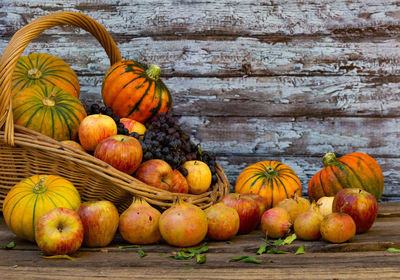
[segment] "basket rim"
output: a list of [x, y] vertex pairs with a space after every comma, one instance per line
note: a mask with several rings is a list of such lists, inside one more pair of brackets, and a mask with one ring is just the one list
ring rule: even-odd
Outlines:
[[[178, 199], [182, 199], [193, 204], [197, 204], [208, 199], [212, 196], [222, 196], [230, 192], [230, 183], [221, 166], [217, 163], [216, 167], [218, 182], [210, 187], [208, 191], [200, 194], [180, 193], [176, 193], [161, 189], [148, 185], [132, 176], [116, 169], [107, 163], [86, 152], [82, 151], [35, 131], [19, 125], [15, 125], [15, 147], [21, 147], [32, 148], [44, 151], [48, 153], [56, 154], [62, 158], [84, 166], [90, 171], [114, 182], [121, 189], [134, 196], [141, 196], [150, 203], [162, 206], [170, 206], [172, 203], [163, 203], [164, 200], [174, 201]], [[4, 131], [0, 131], [0, 139], [5, 137]], [[145, 197], [144, 193], [151, 197]]]

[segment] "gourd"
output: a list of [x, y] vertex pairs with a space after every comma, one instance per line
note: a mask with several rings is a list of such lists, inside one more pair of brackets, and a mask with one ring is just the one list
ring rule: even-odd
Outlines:
[[60, 58], [44, 53], [33, 53], [27, 56], [21, 56], [19, 59], [12, 77], [12, 93], [14, 94], [26, 88], [35, 85], [54, 85], [70, 93], [78, 99], [80, 92], [80, 87], [77, 75], [76, 74], [65, 61]]
[[76, 140], [80, 123], [86, 116], [86, 112], [81, 102], [75, 97], [63, 90], [55, 86], [45, 85], [36, 85], [17, 92], [12, 99], [12, 103], [14, 123], [32, 129], [59, 141], [66, 140]]
[[162, 112], [168, 113], [172, 105], [172, 98], [170, 93], [166, 86], [159, 78], [161, 71], [158, 66], [152, 65], [148, 68], [144, 65], [135, 61], [125, 60], [121, 60], [113, 65], [107, 72], [103, 80], [102, 89], [102, 97], [105, 105], [112, 108], [114, 114], [121, 118], [129, 118], [137, 121], [143, 123], [151, 119]]
[[252, 193], [260, 195], [266, 199], [266, 209], [272, 208], [282, 200], [286, 198], [290, 198], [296, 194], [301, 197], [301, 190], [302, 188], [301, 183], [298, 177], [295, 173], [292, 168], [278, 161], [260, 161], [245, 168], [240, 174], [235, 183], [235, 193]]
[[337, 159], [334, 153], [327, 153], [323, 158], [323, 163], [325, 167], [314, 175], [309, 182], [308, 189], [308, 195], [310, 199], [315, 201], [324, 196], [334, 196], [339, 191], [344, 188], [361, 188], [374, 195], [378, 201], [381, 197], [383, 192], [384, 180], [382, 171], [378, 163], [370, 155], [363, 153], [358, 152], [345, 155]]
[[60, 207], [76, 210], [79, 206], [81, 202], [80, 195], [72, 183], [60, 176], [54, 175], [35, 175], [24, 179], [14, 186], [8, 193], [4, 201], [3, 208], [3, 212], [5, 221], [10, 230], [20, 238], [34, 242], [35, 240], [35, 224], [42, 215], [55, 208]]

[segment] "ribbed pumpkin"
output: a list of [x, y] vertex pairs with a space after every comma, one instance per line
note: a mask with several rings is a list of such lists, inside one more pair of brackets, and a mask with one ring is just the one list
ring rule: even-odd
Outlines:
[[260, 195], [266, 199], [266, 210], [273, 207], [283, 199], [293, 197], [295, 193], [299, 196], [301, 196], [302, 185], [299, 179], [292, 168], [278, 161], [261, 161], [246, 167], [241, 173], [236, 181], [235, 188], [235, 193], [252, 193]]
[[58, 87], [46, 85], [37, 85], [25, 89], [16, 93], [13, 97], [12, 101], [14, 122], [18, 124], [39, 132], [60, 141], [65, 140], [72, 140], [76, 139], [80, 123], [86, 116], [86, 112], [81, 102], [75, 97]]
[[311, 200], [317, 201], [320, 198], [324, 196], [334, 196], [339, 191], [344, 188], [361, 188], [374, 195], [377, 200], [381, 198], [384, 184], [383, 173], [378, 163], [370, 156], [364, 153], [357, 152], [345, 155], [337, 159], [334, 153], [327, 153], [323, 158], [323, 163], [325, 167], [314, 175], [311, 179], [308, 186], [308, 194]]
[[172, 105], [172, 98], [166, 86], [159, 78], [161, 71], [158, 66], [152, 65], [148, 68], [144, 65], [135, 61], [123, 60], [114, 64], [108, 71], [103, 79], [102, 90], [102, 97], [105, 105], [112, 108], [115, 115], [121, 118], [129, 118], [143, 123], [162, 112], [168, 113]]
[[21, 56], [19, 59], [12, 77], [12, 92], [13, 94], [26, 88], [35, 85], [53, 85], [58, 87], [78, 98], [80, 93], [80, 88], [78, 78], [76, 74], [65, 61], [60, 58], [44, 53], [40, 54], [38, 53], [34, 53], [27, 56]]
[[13, 187], [8, 193], [4, 201], [3, 208], [4, 219], [11, 231], [21, 238], [34, 242], [35, 231], [35, 224], [41, 216], [54, 208], [61, 207], [76, 210], [79, 206], [81, 202], [79, 193], [75, 187], [67, 180], [59, 176], [53, 175], [36, 175], [24, 179]]

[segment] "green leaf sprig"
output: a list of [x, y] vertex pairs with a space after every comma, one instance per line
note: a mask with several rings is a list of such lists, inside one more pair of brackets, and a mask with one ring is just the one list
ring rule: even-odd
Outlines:
[[185, 249], [176, 253], [176, 254], [169, 256], [170, 257], [174, 259], [181, 260], [186, 260], [196, 258], [196, 262], [199, 264], [202, 264], [206, 262], [206, 255], [203, 254], [207, 252], [208, 252], [208, 246], [204, 243], [200, 248], [196, 249], [191, 248]]
[[239, 257], [235, 257], [230, 260], [230, 262], [243, 261], [241, 262], [250, 263], [260, 264], [261, 262], [261, 260], [259, 260], [252, 256], [237, 256]]
[[396, 248], [388, 248], [387, 251], [393, 253], [400, 253], [400, 249]]
[[15, 247], [15, 243], [16, 242], [13, 241], [9, 242], [6, 246], [5, 244], [4, 248], [9, 250], [14, 248]]
[[[257, 255], [260, 255], [264, 253], [271, 254], [283, 254], [290, 253], [287, 251], [280, 250], [273, 248], [268, 249], [269, 247], [276, 246], [290, 245], [297, 237], [295, 233], [291, 234], [293, 235], [288, 236], [284, 239], [279, 238], [275, 240], [269, 241], [266, 238], [264, 241], [260, 246], [257, 252]], [[300, 254], [305, 254], [304, 245], [303, 245], [298, 248], [298, 249], [295, 254], [297, 255]]]

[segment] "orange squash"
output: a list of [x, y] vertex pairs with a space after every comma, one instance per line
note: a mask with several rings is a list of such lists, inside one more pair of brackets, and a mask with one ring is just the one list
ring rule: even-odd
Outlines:
[[35, 85], [51, 85], [56, 86], [70, 93], [75, 97], [78, 98], [80, 93], [80, 87], [77, 75], [76, 74], [65, 61], [60, 58], [44, 53], [33, 53], [27, 56], [21, 56], [19, 59], [12, 77], [12, 93], [14, 94], [26, 88]]
[[158, 66], [152, 65], [148, 68], [144, 65], [135, 61], [123, 60], [116, 63], [109, 69], [104, 78], [102, 86], [102, 97], [105, 105], [112, 108], [115, 115], [121, 118], [129, 118], [137, 121], [143, 123], [151, 119], [162, 112], [167, 113], [170, 111], [172, 104], [172, 98], [166, 86], [159, 78], [161, 71]]
[[300, 180], [293, 170], [293, 169], [288, 166], [276, 161], [261, 161], [246, 167], [241, 173], [235, 183], [235, 193], [252, 193], [260, 195], [266, 199], [266, 210], [273, 207], [285, 198], [290, 198], [297, 194], [297, 196], [301, 196], [301, 192], [302, 188]]
[[324, 196], [334, 196], [339, 191], [344, 188], [361, 188], [374, 195], [378, 201], [381, 197], [383, 192], [384, 180], [382, 171], [378, 163], [370, 156], [364, 153], [357, 152], [345, 155], [337, 159], [334, 153], [327, 153], [323, 159], [324, 168], [315, 174], [311, 179], [308, 186], [308, 194], [311, 200], [317, 201], [320, 198]]

